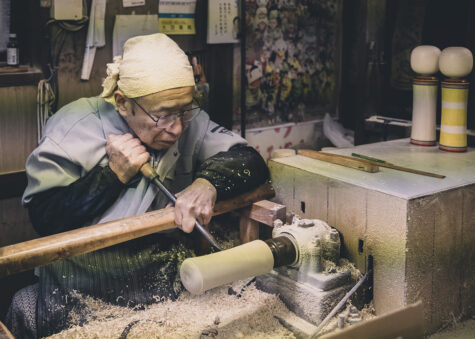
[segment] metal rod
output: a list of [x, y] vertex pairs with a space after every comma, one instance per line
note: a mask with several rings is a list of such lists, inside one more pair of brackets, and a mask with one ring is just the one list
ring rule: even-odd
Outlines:
[[356, 284], [343, 298], [333, 309], [318, 326], [314, 332], [310, 335], [310, 338], [315, 338], [318, 336], [317, 335], [326, 324], [339, 310], [346, 302], [351, 296], [361, 285], [365, 280], [366, 279], [368, 274], [365, 274]]

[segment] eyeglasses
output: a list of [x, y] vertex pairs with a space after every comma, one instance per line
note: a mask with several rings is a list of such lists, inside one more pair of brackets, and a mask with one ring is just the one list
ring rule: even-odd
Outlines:
[[[146, 110], [133, 98], [128, 98], [131, 100], [138, 106], [139, 106], [141, 110], [155, 122], [157, 128], [162, 129], [166, 129], [173, 125], [179, 117], [183, 124], [185, 124], [189, 122], [199, 113], [201, 109], [199, 106], [184, 110], [177, 113], [173, 113], [165, 115], [162, 115], [158, 117], [154, 117]], [[135, 114], [134, 109], [132, 114]]]

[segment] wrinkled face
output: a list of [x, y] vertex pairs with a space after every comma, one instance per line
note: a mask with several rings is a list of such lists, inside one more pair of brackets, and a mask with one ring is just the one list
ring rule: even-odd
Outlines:
[[135, 98], [132, 100], [128, 98], [118, 89], [114, 94], [119, 113], [127, 122], [129, 126], [143, 143], [149, 147], [156, 150], [162, 150], [167, 149], [173, 145], [178, 139], [186, 126], [183, 122], [181, 118], [177, 118], [171, 125], [166, 128], [157, 128], [157, 123], [145, 113], [148, 112], [156, 121], [159, 117], [182, 112], [190, 107], [192, 102], [194, 86], [166, 90], [140, 97]]

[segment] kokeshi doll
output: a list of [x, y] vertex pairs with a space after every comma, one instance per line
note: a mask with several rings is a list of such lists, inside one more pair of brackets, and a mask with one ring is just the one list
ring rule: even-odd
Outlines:
[[471, 73], [473, 66], [473, 57], [471, 51], [464, 47], [449, 47], [443, 50], [439, 58], [439, 66], [441, 73], [448, 77], [442, 83], [442, 103], [441, 122], [439, 146], [441, 150], [457, 152], [464, 152], [467, 148], [467, 106], [469, 86], [469, 82], [463, 78]]
[[440, 49], [434, 46], [422, 45], [412, 49], [410, 63], [414, 72], [421, 74], [413, 79], [413, 107], [411, 137], [410, 142], [415, 145], [428, 146], [432, 146], [436, 144], [436, 114], [438, 83], [438, 79], [432, 75], [438, 72], [439, 68], [439, 61]]

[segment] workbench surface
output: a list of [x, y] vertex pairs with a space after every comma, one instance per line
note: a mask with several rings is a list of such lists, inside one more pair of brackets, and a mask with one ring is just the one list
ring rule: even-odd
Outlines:
[[369, 173], [313, 159], [298, 155], [289, 157], [272, 159], [274, 161], [317, 174], [368, 189], [388, 194], [408, 200], [468, 185], [475, 183], [475, 148], [468, 148], [467, 152], [459, 153], [442, 151], [436, 146], [428, 147], [411, 145], [408, 138], [357, 146], [350, 148], [330, 150], [326, 152], [351, 156], [351, 153], [357, 153], [384, 160], [395, 165], [445, 175], [447, 178], [441, 179], [380, 167], [380, 172], [374, 173]]

